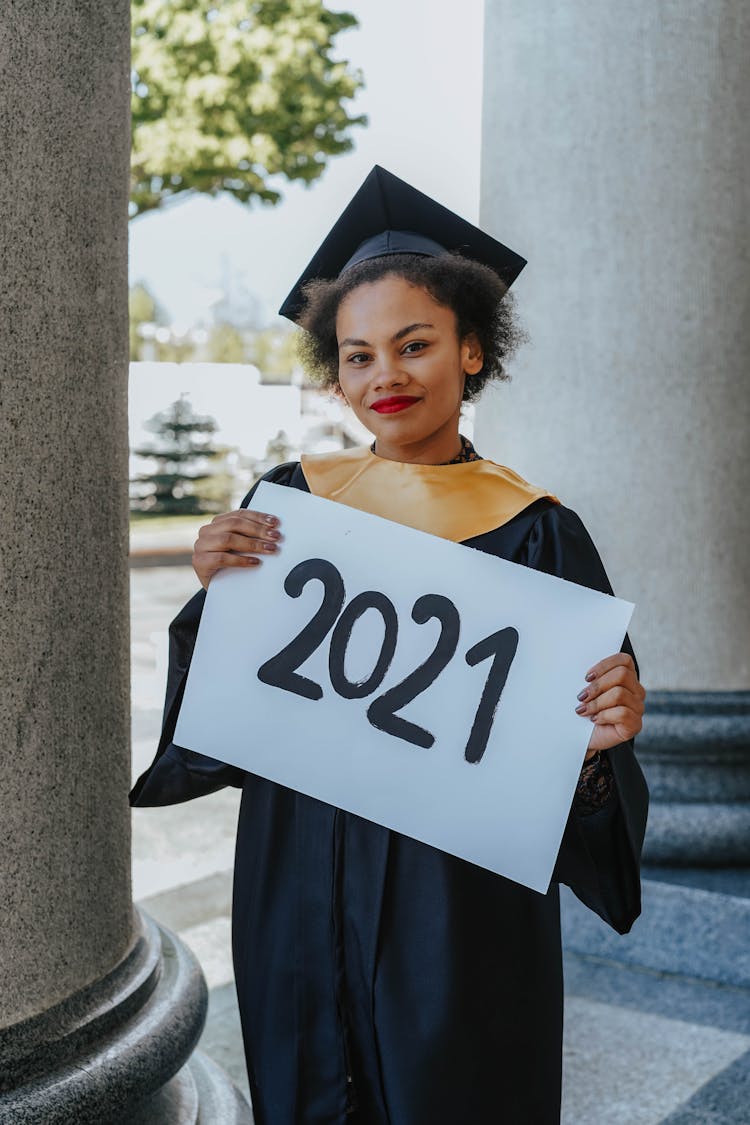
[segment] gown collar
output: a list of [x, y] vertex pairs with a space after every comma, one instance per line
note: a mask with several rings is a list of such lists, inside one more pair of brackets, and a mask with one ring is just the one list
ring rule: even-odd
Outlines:
[[530, 484], [512, 470], [487, 459], [437, 465], [403, 463], [379, 457], [367, 448], [354, 448], [332, 453], [301, 455], [302, 470], [311, 493], [455, 542], [462, 542], [500, 527], [536, 500], [545, 497], [557, 504], [558, 498], [546, 490]]

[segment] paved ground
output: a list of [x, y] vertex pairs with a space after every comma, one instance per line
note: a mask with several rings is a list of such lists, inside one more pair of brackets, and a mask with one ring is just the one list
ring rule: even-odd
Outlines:
[[[566, 1012], [562, 1125], [750, 1125], [750, 1008], [748, 991], [667, 973], [628, 968], [606, 960], [566, 955]], [[229, 913], [237, 792], [225, 790], [201, 801], [159, 810], [134, 810], [133, 869], [134, 895], [154, 916], [178, 932], [200, 957], [210, 988], [209, 1014], [201, 1045], [247, 1091], [231, 965]], [[166, 661], [166, 626], [176, 610], [198, 587], [191, 569], [178, 566], [132, 570], [132, 602], [134, 777], [151, 761], [159, 729]]]

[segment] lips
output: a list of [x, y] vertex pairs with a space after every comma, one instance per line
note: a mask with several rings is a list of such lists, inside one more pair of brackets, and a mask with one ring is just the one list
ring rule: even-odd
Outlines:
[[371, 405], [370, 409], [382, 414], [396, 413], [406, 409], [419, 401], [417, 397], [411, 396], [393, 396], [385, 398], [379, 399]]

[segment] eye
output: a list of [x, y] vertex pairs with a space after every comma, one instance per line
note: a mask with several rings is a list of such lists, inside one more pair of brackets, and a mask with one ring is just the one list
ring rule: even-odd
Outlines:
[[360, 366], [370, 360], [370, 354], [361, 352], [359, 353], [355, 353], [347, 357], [347, 362]]
[[428, 346], [426, 343], [421, 341], [410, 341], [403, 349], [403, 353], [408, 354], [417, 354]]

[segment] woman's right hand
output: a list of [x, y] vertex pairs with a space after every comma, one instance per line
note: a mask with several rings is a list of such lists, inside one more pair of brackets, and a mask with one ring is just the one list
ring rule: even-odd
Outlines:
[[277, 553], [280, 543], [279, 521], [277, 517], [248, 509], [241, 509], [217, 516], [208, 524], [201, 527], [193, 548], [192, 565], [203, 587], [207, 588], [212, 577], [218, 570], [228, 567], [256, 567], [260, 562], [259, 555]]

